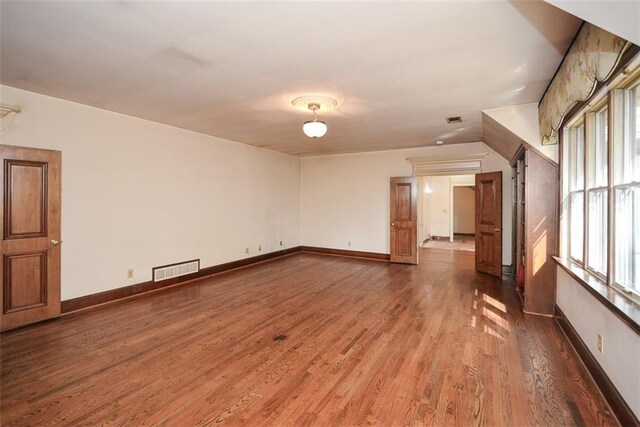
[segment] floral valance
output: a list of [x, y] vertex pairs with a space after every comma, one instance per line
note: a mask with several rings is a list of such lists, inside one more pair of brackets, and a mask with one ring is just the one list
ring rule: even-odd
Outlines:
[[587, 99], [592, 95], [597, 83], [608, 79], [618, 63], [622, 55], [630, 43], [625, 40], [598, 27], [585, 22], [542, 99], [539, 105], [539, 119], [540, 131], [543, 145], [557, 144], [557, 132], [565, 116], [576, 104]]

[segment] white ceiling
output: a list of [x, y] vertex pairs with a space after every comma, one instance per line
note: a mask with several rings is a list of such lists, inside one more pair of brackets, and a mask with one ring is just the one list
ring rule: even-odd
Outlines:
[[[62, 98], [240, 142], [297, 155], [352, 152], [434, 145], [439, 138], [450, 144], [482, 140], [482, 109], [539, 101], [581, 21], [542, 1], [314, 2], [75, 2], [1, 1], [1, 80], [3, 84]], [[331, 96], [339, 101], [336, 110], [319, 116], [330, 127], [326, 137], [314, 141], [302, 135], [302, 123], [312, 115], [294, 109], [290, 103], [294, 97], [312, 94]], [[463, 124], [446, 125], [445, 117], [462, 115]]]

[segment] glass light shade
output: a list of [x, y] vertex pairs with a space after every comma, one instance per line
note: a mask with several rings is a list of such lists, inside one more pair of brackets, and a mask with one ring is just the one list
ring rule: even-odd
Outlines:
[[327, 131], [327, 126], [325, 122], [319, 121], [308, 121], [303, 124], [303, 131], [306, 136], [313, 138], [317, 138], [321, 137], [325, 135]]

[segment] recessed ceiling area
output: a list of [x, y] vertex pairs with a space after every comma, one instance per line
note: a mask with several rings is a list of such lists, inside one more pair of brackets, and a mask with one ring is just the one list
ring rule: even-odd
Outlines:
[[[370, 151], [435, 145], [438, 139], [448, 144], [482, 141], [482, 110], [539, 101], [580, 24], [580, 20], [544, 2], [533, 1], [318, 2], [36, 2], [2, 1], [0, 14], [1, 74], [2, 84], [86, 104], [239, 142], [295, 155], [310, 155]], [[307, 138], [301, 126], [311, 115], [292, 106], [292, 99], [308, 95], [331, 96], [339, 106], [321, 116], [328, 126], [328, 133], [320, 139]], [[446, 124], [446, 117], [462, 116], [462, 124]]]

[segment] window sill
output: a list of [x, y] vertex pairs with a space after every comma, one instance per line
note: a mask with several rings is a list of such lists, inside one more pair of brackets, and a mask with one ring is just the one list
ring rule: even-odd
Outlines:
[[604, 305], [632, 329], [640, 335], [640, 305], [624, 294], [616, 289], [607, 285], [600, 279], [586, 271], [574, 262], [570, 260], [554, 256], [554, 259], [560, 267]]

